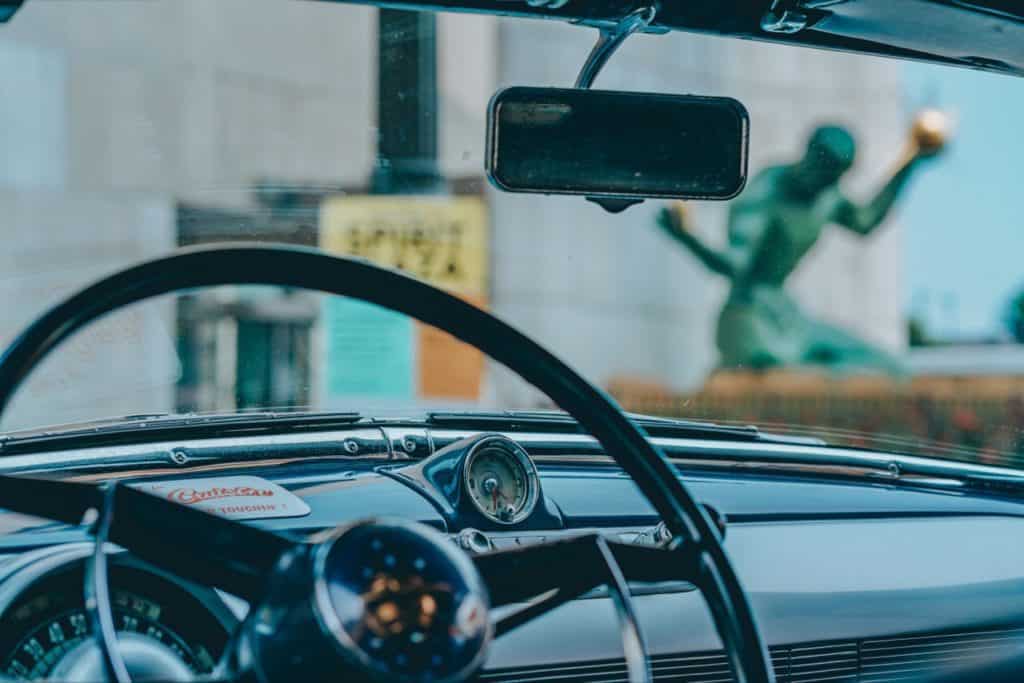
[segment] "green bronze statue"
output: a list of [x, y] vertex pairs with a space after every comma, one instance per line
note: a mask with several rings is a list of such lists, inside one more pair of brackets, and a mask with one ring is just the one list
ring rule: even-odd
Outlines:
[[805, 156], [794, 164], [765, 168], [752, 179], [741, 196], [729, 206], [727, 249], [714, 250], [698, 238], [688, 225], [686, 205], [680, 202], [662, 210], [657, 223], [712, 271], [729, 279], [732, 288], [719, 316], [716, 337], [722, 367], [759, 370], [779, 367], [808, 366], [843, 372], [865, 369], [897, 375], [902, 374], [902, 365], [896, 358], [843, 330], [807, 316], [784, 289], [784, 283], [827, 226], [834, 223], [866, 237], [881, 224], [921, 161], [938, 153], [945, 142], [947, 127], [943, 113], [930, 111], [917, 116], [907, 150], [892, 176], [870, 202], [860, 206], [843, 196], [838, 182], [854, 161], [856, 146], [852, 135], [842, 127], [822, 126], [811, 135]]

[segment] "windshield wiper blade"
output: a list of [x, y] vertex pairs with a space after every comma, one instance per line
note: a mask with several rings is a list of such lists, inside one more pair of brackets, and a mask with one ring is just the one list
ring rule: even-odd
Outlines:
[[328, 428], [332, 426], [347, 426], [359, 421], [364, 417], [358, 412], [325, 412], [313, 413], [291, 412], [244, 412], [237, 413], [202, 415], [198, 414], [158, 415], [154, 414], [136, 415], [89, 423], [52, 427], [9, 433], [0, 437], [0, 456], [52, 448], [67, 443], [77, 447], [136, 442], [140, 440], [151, 441], [164, 437], [180, 438], [185, 437], [197, 438], [275, 431], [287, 431]]
[[[428, 412], [426, 419], [428, 425], [439, 427], [516, 432], [562, 432], [570, 430], [582, 433], [577, 421], [566, 413], [558, 411], [512, 411], [477, 412], [473, 411], [442, 411]], [[676, 419], [635, 414], [628, 414], [650, 437], [680, 438], [785, 443], [804, 445], [824, 445], [824, 441], [797, 436], [791, 437], [765, 433], [751, 425], [725, 425], [709, 422]]]

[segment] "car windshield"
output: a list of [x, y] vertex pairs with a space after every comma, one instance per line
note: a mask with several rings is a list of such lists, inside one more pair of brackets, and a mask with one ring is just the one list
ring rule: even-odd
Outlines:
[[[563, 22], [413, 12], [325, 2], [156, 0], [140, 2], [30, 0], [0, 28], [0, 213], [4, 240], [0, 339], [5, 345], [46, 308], [103, 275], [181, 247], [240, 241], [305, 245], [403, 270], [498, 315], [541, 343], [635, 413], [758, 425], [766, 430], [823, 437], [830, 444], [864, 446], [1015, 466], [1024, 463], [1024, 228], [1014, 208], [1024, 86], [1015, 78], [941, 66], [684, 33], [633, 36], [610, 61], [595, 83], [601, 89], [728, 96], [743, 102], [750, 116], [749, 176], [745, 190], [731, 201], [647, 201], [615, 214], [581, 197], [507, 194], [489, 184], [484, 170], [487, 104], [497, 89], [514, 85], [571, 87], [596, 32]], [[411, 319], [357, 301], [282, 288], [246, 286], [190, 291], [125, 308], [75, 336], [26, 382], [2, 428], [10, 430], [129, 415], [285, 410], [355, 410], [367, 416], [439, 408], [496, 410], [550, 408], [550, 401], [468, 346]]]

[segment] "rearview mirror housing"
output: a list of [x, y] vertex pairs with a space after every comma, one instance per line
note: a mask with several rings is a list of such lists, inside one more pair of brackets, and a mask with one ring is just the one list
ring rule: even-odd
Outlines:
[[603, 203], [626, 200], [625, 205], [647, 198], [721, 200], [736, 196], [746, 185], [749, 119], [745, 106], [733, 98], [574, 89], [511, 87], [495, 93], [488, 110], [486, 170], [492, 184], [507, 192], [583, 195]]

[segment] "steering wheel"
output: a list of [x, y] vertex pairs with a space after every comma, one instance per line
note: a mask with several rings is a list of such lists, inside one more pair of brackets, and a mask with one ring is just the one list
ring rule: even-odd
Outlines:
[[660, 452], [612, 400], [532, 340], [490, 314], [450, 294], [401, 273], [360, 260], [289, 246], [237, 245], [188, 249], [117, 272], [70, 297], [31, 324], [0, 357], [0, 416], [22, 380], [46, 356], [79, 328], [120, 307], [182, 289], [235, 284], [280, 285], [351, 297], [400, 312], [438, 328], [490, 355], [542, 391], [599, 441], [605, 451], [630, 476], [665, 523], [673, 539], [660, 547], [621, 543], [593, 534], [469, 557], [439, 532], [407, 520], [369, 519], [300, 541], [178, 504], [128, 486], [0, 477], [0, 504], [5, 508], [79, 524], [86, 509], [100, 512], [93, 527], [97, 547], [87, 573], [87, 606], [109, 678], [122, 682], [129, 678], [117, 649], [107, 587], [104, 543], [108, 539], [143, 559], [185, 578], [224, 589], [249, 601], [252, 608], [232, 638], [228, 654], [214, 675], [228, 680], [329, 680], [342, 671], [358, 680], [432, 682], [469, 680], [482, 666], [490, 640], [600, 585], [606, 585], [617, 606], [630, 682], [651, 681], [651, 667], [630, 598], [628, 581], [690, 581], [704, 596], [736, 679], [744, 683], [773, 682], [772, 668], [750, 606], [713, 525]]

